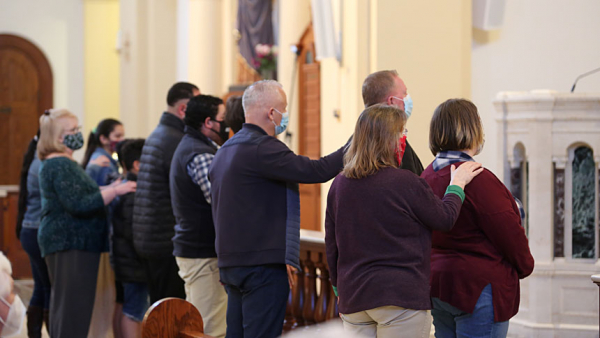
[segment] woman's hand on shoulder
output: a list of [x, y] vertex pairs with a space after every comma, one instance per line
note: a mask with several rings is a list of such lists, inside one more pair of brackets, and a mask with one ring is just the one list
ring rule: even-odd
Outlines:
[[457, 185], [463, 189], [471, 182], [473, 178], [480, 174], [484, 169], [481, 163], [475, 162], [464, 162], [457, 170], [455, 164], [451, 165], [451, 178], [450, 185]]
[[106, 167], [110, 166], [110, 161], [108, 157], [104, 155], [101, 155], [96, 158], [92, 160], [89, 161], [89, 164], [92, 165], [96, 165], [102, 167]]

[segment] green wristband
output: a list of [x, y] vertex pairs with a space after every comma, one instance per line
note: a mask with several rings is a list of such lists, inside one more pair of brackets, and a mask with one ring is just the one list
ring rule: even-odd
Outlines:
[[462, 202], [464, 202], [465, 198], [465, 194], [463, 189], [460, 187], [456, 185], [452, 185], [448, 186], [446, 191], [445, 194], [452, 193], [458, 195], [461, 199]]
[[334, 293], [336, 297], [338, 297], [338, 293], [337, 288], [336, 286], [332, 286], [333, 288]]

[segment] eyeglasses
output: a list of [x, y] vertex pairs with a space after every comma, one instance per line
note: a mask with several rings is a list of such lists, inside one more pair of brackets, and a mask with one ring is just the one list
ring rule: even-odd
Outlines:
[[82, 127], [81, 125], [78, 126], [68, 130], [66, 130], [66, 132], [72, 134], [70, 133], [74, 134], [77, 133], [81, 131]]

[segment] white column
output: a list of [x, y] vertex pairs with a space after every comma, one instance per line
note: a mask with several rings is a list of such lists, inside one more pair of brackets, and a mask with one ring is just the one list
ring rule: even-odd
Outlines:
[[187, 69], [188, 81], [198, 86], [203, 94], [207, 94], [216, 96], [220, 96], [224, 94], [222, 84], [223, 80], [222, 75], [223, 51], [222, 47], [223, 39], [222, 19], [223, 5], [223, 0], [189, 0], [188, 23], [188, 31], [187, 46], [188, 50], [187, 59]]
[[177, 44], [177, 0], [121, 0], [120, 16], [122, 48], [120, 56], [120, 103], [121, 119], [126, 126], [128, 137], [147, 137], [158, 123], [160, 116], [166, 107], [166, 99], [167, 91], [177, 78], [176, 56]]
[[166, 100], [168, 89], [176, 82], [177, 62], [176, 56], [177, 46], [177, 0], [146, 0], [148, 4], [147, 31], [147, 72], [148, 76], [147, 83], [147, 102], [149, 118], [146, 123], [149, 132], [155, 128], [159, 120], [167, 105]]

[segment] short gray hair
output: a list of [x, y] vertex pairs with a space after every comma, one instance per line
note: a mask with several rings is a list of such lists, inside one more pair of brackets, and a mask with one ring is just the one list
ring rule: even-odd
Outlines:
[[274, 101], [283, 99], [278, 89], [284, 90], [281, 84], [274, 80], [262, 80], [254, 83], [244, 91], [242, 99], [242, 104], [245, 114], [247, 114], [257, 107], [258, 105], [262, 105], [266, 106], [270, 104]]

